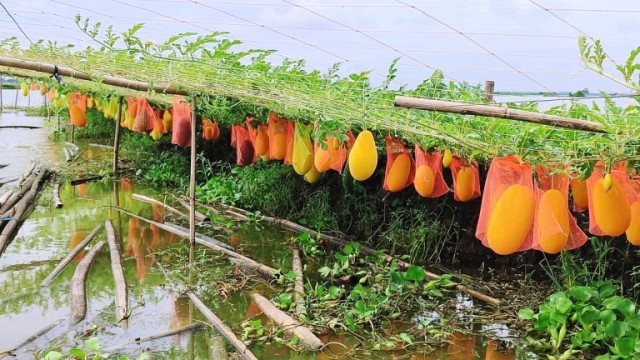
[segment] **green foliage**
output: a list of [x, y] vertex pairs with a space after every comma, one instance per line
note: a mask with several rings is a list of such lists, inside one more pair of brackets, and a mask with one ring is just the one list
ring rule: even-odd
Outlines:
[[521, 320], [533, 322], [532, 334], [542, 337], [538, 340], [530, 339], [531, 343], [561, 357], [566, 354], [572, 354], [578, 350], [600, 355], [595, 358], [600, 360], [609, 359], [632, 359], [640, 357], [640, 343], [636, 342], [640, 334], [640, 316], [635, 302], [627, 298], [616, 295], [620, 290], [610, 282], [600, 281], [586, 286], [573, 286], [566, 291], [558, 292], [550, 296], [539, 308], [538, 312], [528, 309], [521, 309], [518, 314]]
[[306, 257], [311, 258], [319, 256], [324, 252], [317, 246], [318, 239], [313, 237], [309, 231], [303, 231], [293, 238], [293, 243], [303, 252]]

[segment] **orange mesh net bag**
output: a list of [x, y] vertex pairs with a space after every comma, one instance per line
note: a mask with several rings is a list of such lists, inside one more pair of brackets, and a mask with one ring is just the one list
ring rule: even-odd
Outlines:
[[174, 96], [172, 102], [172, 138], [171, 143], [182, 147], [189, 147], [191, 144], [191, 128], [190, 130], [191, 122], [191, 111], [190, 104], [182, 101], [184, 97]]
[[270, 143], [268, 133], [268, 126], [265, 124], [258, 124], [256, 129], [255, 136], [254, 146], [257, 154], [262, 160], [266, 161], [270, 160], [270, 152], [269, 147]]
[[454, 193], [454, 199], [457, 201], [466, 202], [478, 197], [481, 195], [481, 191], [479, 177], [479, 172], [476, 164], [470, 164], [464, 160], [456, 156], [452, 160], [450, 167], [452, 173]]
[[286, 129], [283, 123], [283, 119], [271, 111], [268, 116], [267, 132], [269, 141], [269, 157], [273, 160], [284, 160], [287, 153], [287, 138]]
[[85, 127], [87, 122], [86, 115], [86, 108], [87, 96], [82, 94], [78, 92], [74, 92], [71, 96], [69, 103], [70, 122], [75, 126], [80, 127]]
[[415, 174], [415, 164], [414, 160], [411, 156], [410, 150], [406, 148], [402, 141], [388, 136], [385, 139], [385, 143], [387, 159], [383, 186], [384, 190], [391, 192], [399, 192], [412, 184]]
[[329, 170], [334, 170], [341, 173], [347, 158], [347, 150], [345, 145], [339, 138], [328, 136], [326, 136], [322, 142], [324, 146], [316, 139], [314, 141], [314, 166], [319, 173], [323, 173]]
[[146, 133], [152, 131], [155, 124], [156, 118], [155, 114], [153, 110], [145, 98], [137, 98], [136, 114], [135, 119], [133, 122], [133, 126], [132, 130], [137, 132]]
[[254, 157], [252, 162], [256, 162], [259, 156], [259, 155], [256, 150], [257, 130], [257, 123], [253, 117], [247, 117], [245, 120], [245, 128], [247, 131], [252, 147], [253, 147]]
[[205, 141], [209, 141], [214, 140], [218, 138], [220, 134], [220, 131], [217, 123], [214, 119], [213, 121], [209, 119], [203, 119], [202, 122], [202, 137]]
[[413, 181], [414, 187], [420, 196], [428, 198], [435, 198], [444, 195], [450, 190], [445, 181], [442, 174], [442, 154], [438, 152], [425, 153], [420, 146], [416, 144], [415, 146], [416, 168], [415, 176]]
[[485, 184], [481, 207], [476, 233], [476, 237], [482, 241], [483, 245], [488, 247], [498, 254], [507, 255], [520, 251], [529, 250], [533, 245], [533, 227], [535, 212], [535, 198], [531, 166], [526, 163], [521, 163], [516, 156], [507, 156], [500, 158], [494, 158], [489, 168]]
[[231, 146], [236, 149], [236, 164], [240, 166], [244, 166], [253, 163], [255, 156], [255, 152], [249, 135], [249, 131], [242, 125], [232, 125], [231, 130]]
[[631, 224], [631, 204], [637, 200], [636, 194], [627, 180], [627, 166], [625, 162], [621, 162], [613, 166], [609, 174], [605, 174], [605, 168], [603, 162], [598, 162], [587, 181], [587, 186], [589, 210], [589, 232], [594, 235], [601, 236], [618, 236], [624, 234]]
[[291, 121], [287, 120], [283, 120], [281, 123], [285, 130], [286, 138], [287, 148], [284, 160], [284, 164], [288, 165], [292, 165], [293, 153], [293, 149], [295, 134], [295, 123]]
[[640, 246], [640, 177], [634, 174], [631, 178], [628, 179], [629, 188], [632, 193], [632, 201], [630, 206], [631, 216], [631, 223], [626, 231], [626, 238], [631, 244], [636, 246]]
[[551, 254], [555, 254], [561, 251], [575, 249], [584, 245], [587, 240], [587, 235], [578, 227], [575, 217], [569, 212], [568, 196], [570, 179], [564, 166], [549, 169], [539, 165], [535, 169], [540, 187], [535, 189], [536, 201], [536, 212], [534, 226], [533, 248]]
[[570, 182], [571, 196], [572, 194], [573, 211], [578, 212], [583, 212], [588, 209], [588, 197], [587, 184], [586, 180], [580, 178], [574, 173], [572, 178]]

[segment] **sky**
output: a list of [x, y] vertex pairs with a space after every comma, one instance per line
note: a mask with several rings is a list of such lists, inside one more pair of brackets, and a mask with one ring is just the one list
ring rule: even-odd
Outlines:
[[[139, 22], [146, 24], [139, 36], [158, 43], [177, 33], [191, 31], [203, 34], [219, 31], [230, 32], [227, 36], [244, 42], [237, 49], [259, 48], [277, 50], [271, 61], [278, 64], [283, 57], [306, 60], [306, 68], [325, 71], [337, 62], [342, 63], [342, 74], [371, 70], [374, 84], [383, 79], [393, 59], [400, 57], [395, 87], [406, 84], [413, 88], [439, 68], [447, 79], [467, 82], [474, 85], [493, 79], [496, 91], [575, 91], [587, 87], [591, 92], [600, 91], [629, 93], [627, 89], [583, 67], [576, 40], [581, 33], [601, 41], [614, 62], [607, 63], [608, 72], [615, 73], [615, 65], [625, 63], [630, 51], [640, 46], [640, 27], [636, 24], [640, 11], [640, 1], [562, 0], [238, 0], [207, 1], [203, 0], [0, 0], [32, 40], [43, 39], [73, 44], [82, 48], [92, 43], [90, 39], [76, 28], [73, 18], [78, 14], [122, 31]], [[8, 15], [0, 7], [0, 39], [15, 35], [27, 44], [26, 40]]]

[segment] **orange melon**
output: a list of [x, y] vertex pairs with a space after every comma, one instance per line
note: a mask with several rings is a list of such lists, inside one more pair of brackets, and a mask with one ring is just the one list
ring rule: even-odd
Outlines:
[[397, 192], [405, 188], [410, 174], [411, 166], [411, 161], [410, 156], [406, 153], [402, 153], [396, 157], [392, 164], [387, 176], [386, 181], [387, 187], [390, 192]]
[[256, 152], [260, 155], [262, 156], [266, 154], [269, 150], [269, 138], [266, 132], [262, 129], [258, 129], [256, 137], [255, 144]]
[[593, 197], [592, 202], [595, 221], [597, 225], [605, 235], [614, 236], [622, 235], [629, 227], [631, 223], [631, 210], [630, 205], [623, 188], [616, 179], [612, 179], [611, 187], [609, 191], [605, 191], [604, 178], [598, 180], [593, 188]]
[[626, 233], [627, 240], [632, 244], [636, 246], [640, 246], [640, 201], [637, 201], [632, 204], [630, 208], [631, 214], [631, 225], [627, 228]]
[[588, 198], [587, 185], [585, 180], [577, 179], [572, 179], [570, 183], [571, 185], [571, 189], [573, 201], [576, 206], [576, 208], [580, 210], [584, 210], [588, 208]]
[[414, 186], [419, 195], [423, 197], [429, 197], [433, 192], [435, 183], [434, 174], [431, 168], [427, 165], [423, 165], [417, 168], [414, 180]]
[[459, 171], [457, 175], [457, 179], [454, 190], [459, 200], [460, 201], [464, 202], [468, 201], [472, 199], [474, 194], [475, 178], [473, 170], [467, 166], [463, 166]]
[[274, 138], [274, 148], [272, 154], [273, 159], [278, 160], [282, 160], [285, 158], [287, 151], [287, 144], [286, 137], [284, 133], [277, 133]]
[[510, 186], [503, 192], [492, 211], [487, 232], [487, 239], [489, 247], [498, 254], [503, 255], [511, 254], [517, 251], [522, 245], [526, 239], [533, 224], [535, 208], [535, 197], [532, 189], [526, 186], [516, 184]]

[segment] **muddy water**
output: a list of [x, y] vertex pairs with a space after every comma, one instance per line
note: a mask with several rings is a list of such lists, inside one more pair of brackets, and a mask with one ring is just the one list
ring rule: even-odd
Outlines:
[[[114, 350], [134, 357], [147, 350], [156, 358], [191, 359], [221, 359], [237, 357], [223, 339], [210, 329], [167, 337], [139, 345], [131, 342], [136, 338], [150, 336], [198, 321], [206, 321], [187, 299], [173, 294], [157, 264], [168, 254], [185, 253], [186, 244], [184, 240], [121, 214], [108, 206], [116, 205], [148, 218], [162, 220], [162, 216], [150, 206], [133, 200], [130, 194], [158, 195], [151, 189], [122, 179], [114, 182], [95, 182], [72, 186], [65, 184], [61, 187], [62, 209], [52, 207], [48, 188], [30, 217], [25, 221], [17, 235], [0, 259], [0, 352], [13, 347], [47, 325], [60, 322], [43, 336], [30, 343], [18, 352], [18, 358], [33, 358], [36, 351], [45, 348], [66, 349], [80, 345], [89, 336], [97, 336], [103, 349]], [[448, 339], [452, 345], [435, 351], [417, 352], [348, 351], [360, 343], [355, 337], [327, 336], [322, 338], [328, 345], [321, 353], [295, 353], [283, 345], [252, 345], [251, 349], [259, 359], [329, 359], [338, 358], [361, 359], [516, 359], [516, 352], [498, 352], [496, 343], [486, 340], [495, 337], [508, 337], [511, 333], [502, 326], [474, 324], [469, 329], [482, 334], [477, 336], [457, 333]], [[126, 323], [115, 323], [114, 288], [108, 251], [102, 250], [88, 275], [87, 286], [88, 311], [86, 319], [77, 325], [70, 325], [69, 285], [75, 267], [89, 249], [82, 251], [53, 283], [46, 287], [40, 287], [40, 283], [63, 257], [97, 225], [103, 223], [107, 218], [113, 222], [123, 254], [125, 274], [129, 289], [130, 317]], [[56, 165], [63, 159], [61, 144], [52, 142], [47, 136], [53, 129], [46, 128], [35, 130], [0, 130], [0, 144], [4, 144], [3, 152], [13, 154], [5, 160], [10, 165], [0, 170], [0, 177], [19, 176], [34, 159]], [[264, 225], [257, 229], [249, 223], [226, 237], [229, 244], [246, 255], [275, 268], [289, 269], [291, 261], [289, 250], [284, 239], [290, 236], [279, 229]], [[260, 316], [250, 299], [251, 289], [229, 293], [226, 300], [205, 300], [206, 304], [238, 334], [243, 333], [240, 325], [244, 320]], [[436, 320], [438, 316], [427, 306], [417, 306], [418, 310], [404, 321], [388, 325], [399, 332], [421, 323]], [[25, 117], [19, 113], [0, 114], [0, 122], [46, 125], [44, 119]], [[460, 311], [460, 318], [448, 320], [461, 324], [473, 324], [472, 320], [464, 316], [465, 310], [473, 305], [470, 299], [459, 295], [455, 305]], [[110, 150], [94, 149], [81, 144], [80, 158], [107, 159]], [[271, 295], [263, 283], [259, 289], [266, 295]], [[103, 230], [94, 242], [105, 239]], [[518, 358], [529, 358], [523, 352]], [[223, 259], [219, 266], [228, 264]]]

